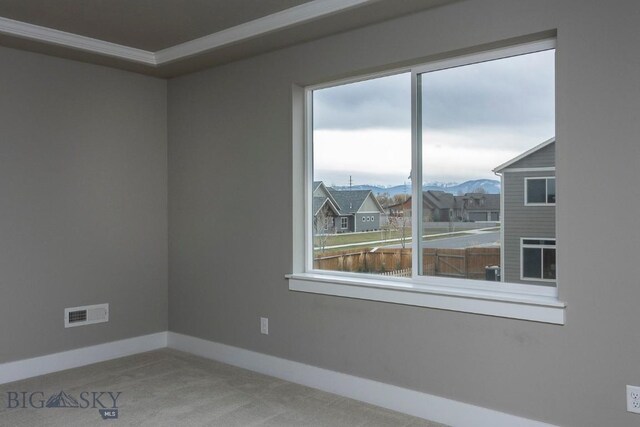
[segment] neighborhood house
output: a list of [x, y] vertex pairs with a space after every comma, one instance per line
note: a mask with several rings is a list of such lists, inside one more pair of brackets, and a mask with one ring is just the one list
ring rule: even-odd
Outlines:
[[[423, 191], [423, 216], [424, 220], [429, 222], [490, 221], [496, 222], [500, 220], [500, 195], [496, 194], [489, 194], [478, 192], [465, 194], [460, 196], [456, 196], [447, 192], [436, 190]], [[388, 214], [392, 216], [411, 216], [411, 196], [405, 202], [396, 204], [388, 207]]]
[[381, 216], [385, 216], [385, 211], [370, 190], [337, 190], [325, 186], [321, 180], [313, 183], [313, 198], [314, 230], [315, 234], [328, 233], [336, 233], [370, 231], [380, 230]]
[[555, 138], [551, 138], [517, 157], [495, 168], [494, 172], [501, 176], [503, 210], [501, 228], [502, 241], [501, 268], [503, 281], [510, 282], [555, 286], [556, 282], [556, 257], [555, 210], [556, 200], [555, 177]]

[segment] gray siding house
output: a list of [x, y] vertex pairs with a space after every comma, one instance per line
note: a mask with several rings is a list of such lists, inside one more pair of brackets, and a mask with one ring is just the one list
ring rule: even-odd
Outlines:
[[555, 179], [555, 138], [551, 138], [517, 157], [495, 168], [494, 172], [501, 176], [502, 189], [501, 194], [502, 214], [501, 231], [502, 239], [501, 250], [501, 280], [506, 282], [556, 286], [556, 237], [555, 206], [556, 202]]
[[462, 196], [454, 196], [455, 202], [455, 220], [460, 221], [491, 221], [496, 222], [500, 220], [500, 195], [496, 194], [474, 193], [467, 193]]
[[454, 214], [455, 199], [453, 194], [442, 191], [431, 190], [423, 192], [423, 215], [426, 221], [443, 222], [447, 222], [451, 220]]
[[[423, 191], [423, 215], [424, 221], [435, 222], [462, 221], [489, 221], [496, 222], [500, 220], [500, 195], [496, 194], [476, 193], [467, 193], [459, 197], [447, 192], [436, 190]], [[411, 196], [404, 202], [387, 207], [388, 214], [394, 216], [400, 215], [411, 216]]]
[[318, 222], [320, 217], [322, 223], [328, 223], [327, 228], [317, 227], [315, 231], [335, 232], [340, 233], [344, 232], [375, 231], [380, 229], [381, 217], [386, 213], [370, 190], [337, 190], [325, 186], [323, 182], [315, 181], [313, 185], [313, 202], [314, 224]]
[[340, 214], [337, 202], [329, 192], [322, 182], [314, 182], [314, 186], [312, 202], [313, 222], [314, 234], [324, 233], [335, 233], [340, 225]]

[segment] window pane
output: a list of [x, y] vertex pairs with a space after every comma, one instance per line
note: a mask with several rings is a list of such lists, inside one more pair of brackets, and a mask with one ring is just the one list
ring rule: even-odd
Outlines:
[[[420, 274], [469, 279], [541, 284], [521, 279], [521, 269], [539, 279], [542, 274], [540, 249], [527, 250], [528, 256], [536, 256], [521, 267], [521, 238], [555, 238], [555, 216], [524, 207], [525, 173], [518, 170], [534, 167], [555, 167], [555, 51], [540, 52], [418, 74], [418, 98], [421, 121], [418, 131], [422, 148], [422, 197], [420, 201], [422, 212], [420, 249], [422, 266]], [[543, 179], [529, 181], [529, 198], [531, 202], [546, 203], [546, 183]], [[505, 168], [511, 168], [512, 172], [501, 172]], [[506, 194], [499, 194], [504, 186]]]
[[546, 179], [527, 179], [527, 203], [546, 203]]
[[555, 184], [555, 179], [548, 179], [547, 182], [547, 203], [556, 203]]
[[341, 227], [325, 230], [313, 229], [314, 265], [316, 269], [411, 277], [411, 185], [409, 178], [411, 171], [411, 87], [410, 74], [406, 73], [317, 90], [312, 94], [313, 122], [313, 209], [314, 221], [323, 216], [341, 218], [335, 222]]
[[524, 245], [541, 245], [545, 244], [543, 240], [528, 239], [524, 239], [523, 242]]
[[537, 248], [522, 248], [523, 273], [523, 277], [528, 278], [540, 278], [542, 269], [542, 250]]
[[556, 280], [556, 250], [554, 249], [545, 248], [543, 251], [543, 279], [549, 279]]

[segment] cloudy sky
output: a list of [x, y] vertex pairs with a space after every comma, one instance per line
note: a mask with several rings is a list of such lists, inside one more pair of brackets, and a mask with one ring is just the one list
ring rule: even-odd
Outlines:
[[[555, 131], [554, 90], [554, 51], [548, 51], [422, 74], [423, 124], [423, 182], [456, 182], [483, 178], [496, 179], [491, 169], [553, 136]], [[397, 185], [407, 183], [411, 168], [410, 74], [403, 74], [314, 91], [313, 98], [314, 180], [322, 180], [331, 185], [348, 185], [351, 175], [355, 184]]]

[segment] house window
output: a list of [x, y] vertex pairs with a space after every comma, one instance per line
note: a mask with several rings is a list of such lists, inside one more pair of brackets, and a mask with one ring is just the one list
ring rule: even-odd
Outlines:
[[523, 239], [521, 245], [521, 266], [522, 264], [521, 276], [523, 280], [549, 281], [554, 282], [556, 279], [556, 244], [555, 239]]
[[341, 220], [341, 228], [343, 229], [347, 229], [348, 227], [348, 218], [346, 217], [342, 217]]
[[527, 177], [525, 180], [525, 205], [555, 205], [556, 201], [555, 181], [555, 177], [547, 177], [537, 178]]
[[[555, 249], [538, 247], [540, 262], [536, 265], [532, 254], [521, 255], [520, 239], [527, 234], [527, 226], [539, 223], [537, 218], [512, 219], [513, 225], [524, 224], [524, 231], [505, 226], [510, 216], [499, 213], [504, 205], [514, 205], [506, 197], [518, 197], [500, 189], [507, 187], [507, 175], [527, 164], [538, 164], [543, 158], [555, 163], [555, 41], [547, 40], [406, 68], [399, 71], [305, 88], [306, 148], [296, 150], [305, 161], [306, 183], [324, 182], [327, 194], [318, 195], [312, 188], [305, 188], [307, 208], [318, 197], [330, 198], [340, 215], [361, 216], [361, 222], [373, 222], [376, 216], [358, 214], [363, 211], [385, 214], [391, 206], [406, 202], [408, 215], [389, 215], [379, 225], [382, 232], [335, 240], [334, 250], [312, 246], [313, 231], [306, 227], [304, 268], [299, 274], [313, 275], [298, 279], [292, 274], [291, 289], [381, 300], [391, 291], [389, 301], [430, 306], [419, 293], [421, 288], [436, 293], [448, 288], [472, 292], [523, 293], [551, 299], [533, 304], [531, 310], [551, 313], [545, 322], [560, 323], [564, 320], [555, 285]], [[522, 280], [525, 259], [527, 273], [540, 264], [539, 279], [551, 282], [543, 285]], [[521, 306], [510, 308], [501, 314], [509, 317], [537, 319], [545, 316], [521, 314]], [[491, 315], [493, 309], [474, 296], [471, 311]], [[544, 198], [555, 202], [555, 180], [544, 180]], [[486, 210], [503, 219], [500, 225], [471, 223], [489, 219]], [[483, 195], [476, 200], [485, 210], [470, 209], [478, 192]], [[501, 304], [522, 299], [518, 297], [500, 297]], [[441, 308], [458, 309], [446, 302]], [[495, 271], [497, 265], [503, 274], [488, 274]], [[397, 284], [404, 293], [394, 294]], [[458, 219], [445, 213], [457, 212]], [[555, 218], [551, 217], [554, 237]]]

